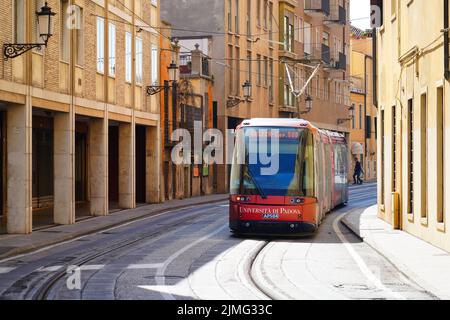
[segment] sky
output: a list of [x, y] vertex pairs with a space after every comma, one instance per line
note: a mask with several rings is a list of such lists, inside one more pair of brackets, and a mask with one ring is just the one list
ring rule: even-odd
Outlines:
[[369, 17], [370, 13], [370, 0], [350, 0], [350, 14], [351, 24], [354, 26], [364, 30], [370, 28], [370, 21]]

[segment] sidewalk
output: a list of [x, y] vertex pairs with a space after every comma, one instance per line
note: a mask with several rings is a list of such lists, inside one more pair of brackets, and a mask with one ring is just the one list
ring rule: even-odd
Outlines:
[[29, 235], [0, 235], [0, 260], [36, 250], [45, 247], [97, 232], [106, 229], [168, 211], [198, 205], [220, 202], [228, 199], [228, 195], [220, 194], [179, 200], [168, 201], [162, 204], [147, 205], [139, 207], [135, 209], [119, 211], [103, 217], [94, 217], [82, 220], [73, 225], [63, 226], [62, 225], [36, 231]]
[[393, 230], [390, 225], [377, 217], [377, 206], [373, 206], [364, 211], [362, 214], [352, 213], [343, 218], [342, 222], [369, 245], [385, 257], [404, 274], [423, 288], [441, 299], [450, 300], [450, 254], [428, 243], [405, 232], [398, 230]]

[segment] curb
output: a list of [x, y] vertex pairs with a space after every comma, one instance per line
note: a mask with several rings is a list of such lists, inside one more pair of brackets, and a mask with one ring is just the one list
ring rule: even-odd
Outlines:
[[[119, 222], [115, 222], [107, 225], [95, 228], [85, 231], [81, 231], [63, 235], [58, 239], [53, 239], [49, 241], [43, 241], [36, 245], [31, 245], [15, 248], [3, 254], [0, 254], [0, 263], [20, 255], [30, 253], [53, 245], [60, 244], [103, 231], [109, 229], [120, 226], [124, 224], [131, 223], [160, 214], [168, 213], [172, 211], [203, 205], [213, 204], [222, 202], [228, 199], [228, 195], [224, 195], [223, 198], [207, 201], [188, 204], [182, 204], [167, 208], [150, 212], [137, 217], [129, 218]], [[122, 210], [121, 214], [125, 215], [129, 211], [135, 209], [131, 209], [127, 210]], [[48, 230], [55, 226], [53, 226], [46, 229]]]
[[[378, 244], [369, 237], [363, 236], [360, 231], [356, 230], [352, 223], [347, 221], [347, 217], [350, 213], [344, 216], [341, 221], [343, 225], [347, 228], [356, 236], [379, 254], [389, 261], [401, 273], [409, 280], [419, 286], [427, 292], [437, 299], [448, 299], [439, 293], [439, 290], [434, 287], [420, 277], [409, 268], [401, 262], [398, 258], [393, 255], [389, 254], [382, 250]], [[361, 213], [362, 216], [367, 209]]]

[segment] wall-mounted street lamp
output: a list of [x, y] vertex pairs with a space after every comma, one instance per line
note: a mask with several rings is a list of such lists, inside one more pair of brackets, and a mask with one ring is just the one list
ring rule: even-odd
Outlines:
[[227, 106], [228, 108], [232, 108], [238, 106], [240, 103], [245, 102], [249, 102], [251, 98], [252, 94], [252, 84], [247, 80], [242, 86], [244, 93], [244, 99], [238, 98], [227, 99]]
[[[176, 84], [179, 79], [179, 69], [177, 64], [173, 61], [172, 61], [170, 65], [167, 67], [169, 76], [169, 82], [173, 84], [172, 85]], [[170, 85], [162, 85], [164, 86], [158, 85], [147, 86], [147, 95], [151, 96], [157, 94], [162, 91], [171, 87]]]
[[311, 112], [313, 107], [313, 100], [311, 96], [309, 95], [307, 95], [305, 99], [305, 103], [306, 111], [301, 112], [300, 114], [307, 114]]
[[46, 1], [45, 4], [40, 11], [36, 12], [38, 26], [39, 36], [43, 41], [43, 43], [17, 44], [4, 44], [3, 47], [4, 59], [15, 58], [34, 48], [41, 50], [42, 46], [46, 47], [50, 37], [53, 35], [53, 20], [56, 13], [52, 12], [51, 8], [48, 5]]
[[353, 105], [348, 109], [350, 112], [350, 116], [348, 118], [338, 119], [337, 122], [338, 125], [341, 125], [345, 123], [353, 120], [355, 116], [354, 112], [355, 110], [355, 106]]

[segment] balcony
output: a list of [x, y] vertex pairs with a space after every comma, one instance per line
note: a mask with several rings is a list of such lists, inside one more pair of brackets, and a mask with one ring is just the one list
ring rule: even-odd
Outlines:
[[320, 44], [318, 45], [310, 45], [305, 47], [304, 58], [302, 62], [305, 63], [309, 63], [316, 64], [320, 62], [321, 62], [327, 65], [330, 64], [330, 56], [331, 58], [330, 50], [329, 46], [324, 44]]
[[330, 59], [328, 63], [325, 63], [324, 69], [329, 69], [329, 71], [333, 70], [337, 70], [346, 71], [347, 69], [347, 57], [345, 54], [341, 53], [340, 52], [338, 58], [335, 57]]
[[304, 10], [306, 14], [313, 16], [321, 17], [325, 16], [326, 18], [330, 13], [330, 0], [305, 0], [305, 6]]
[[337, 4], [331, 7], [331, 11], [329, 17], [323, 22], [326, 24], [331, 27], [335, 27], [344, 26], [347, 24], [347, 13], [345, 7]]
[[[211, 73], [210, 68], [209, 58], [204, 56], [196, 55], [195, 57], [199, 59], [193, 59], [192, 53], [181, 53], [180, 56], [180, 76], [198, 76], [200, 75], [206, 77], [210, 77]], [[201, 60], [200, 63], [196, 61]]]

